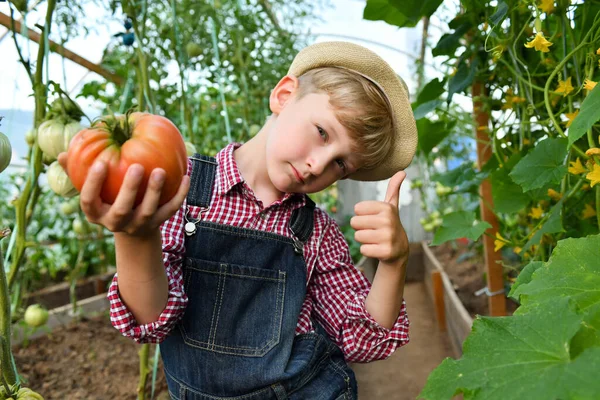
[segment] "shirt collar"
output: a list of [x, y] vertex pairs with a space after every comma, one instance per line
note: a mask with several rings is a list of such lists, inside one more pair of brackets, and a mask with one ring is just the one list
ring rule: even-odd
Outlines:
[[[239, 170], [233, 154], [234, 150], [238, 148], [243, 144], [235, 142], [229, 144], [216, 155], [218, 166], [218, 170], [216, 186], [217, 193], [220, 195], [225, 195], [231, 190], [239, 184], [246, 183]], [[306, 203], [305, 195], [300, 193], [286, 193], [280, 202], [282, 203], [291, 198], [294, 199], [299, 200], [299, 207]]]

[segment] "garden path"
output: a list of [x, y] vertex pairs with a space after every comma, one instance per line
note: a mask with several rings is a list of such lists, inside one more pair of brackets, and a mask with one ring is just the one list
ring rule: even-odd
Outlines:
[[404, 296], [410, 323], [410, 342], [396, 351], [389, 359], [366, 364], [352, 364], [351, 368], [355, 371], [358, 383], [360, 400], [414, 400], [423, 388], [430, 373], [444, 358], [452, 355], [451, 345], [446, 334], [439, 331], [434, 309], [423, 282], [406, 282]]

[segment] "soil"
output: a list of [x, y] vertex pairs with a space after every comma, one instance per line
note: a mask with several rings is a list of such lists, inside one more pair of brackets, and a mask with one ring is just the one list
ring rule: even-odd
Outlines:
[[[42, 395], [45, 400], [72, 400], [137, 399], [136, 389], [139, 376], [139, 359], [138, 352], [141, 346], [123, 336], [111, 325], [107, 313], [93, 318], [85, 318], [81, 321], [57, 328], [49, 335], [33, 340], [25, 347], [13, 347], [13, 353], [18, 370], [24, 382], [24, 386], [29, 387]], [[156, 399], [168, 399], [167, 385], [161, 365], [157, 376]], [[146, 387], [146, 399], [150, 399], [151, 375], [149, 375]], [[150, 353], [151, 360], [154, 354], [154, 345], [151, 345]]]
[[[485, 277], [486, 273], [484, 257], [473, 243], [447, 242], [439, 246], [432, 247], [431, 249], [450, 279], [459, 298], [473, 318], [477, 315], [489, 315], [488, 297], [484, 294], [477, 296], [474, 293], [487, 285]], [[506, 298], [507, 315], [512, 315], [518, 306], [518, 304], [510, 298]]]

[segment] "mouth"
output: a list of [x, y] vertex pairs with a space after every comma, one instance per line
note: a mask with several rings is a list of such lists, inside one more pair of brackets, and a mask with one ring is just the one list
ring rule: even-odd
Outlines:
[[290, 164], [291, 166], [297, 181], [302, 184], [306, 183], [304, 181], [297, 170], [295, 169], [293, 165]]

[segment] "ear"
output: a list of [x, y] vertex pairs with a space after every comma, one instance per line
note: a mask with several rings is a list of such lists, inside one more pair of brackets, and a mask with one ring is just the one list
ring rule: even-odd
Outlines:
[[271, 93], [270, 97], [269, 102], [270, 109], [272, 113], [278, 115], [283, 109], [286, 103], [292, 98], [296, 91], [299, 83], [298, 78], [292, 75], [286, 75], [280, 80]]

